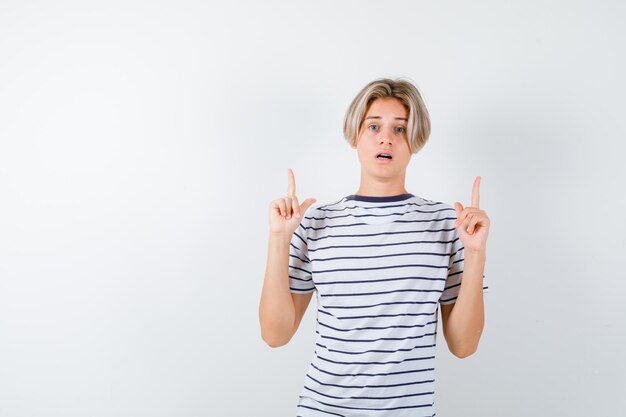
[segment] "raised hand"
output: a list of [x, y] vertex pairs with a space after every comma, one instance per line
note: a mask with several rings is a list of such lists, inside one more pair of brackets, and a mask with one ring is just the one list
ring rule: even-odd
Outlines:
[[288, 172], [288, 189], [287, 196], [272, 201], [270, 205], [269, 216], [270, 234], [283, 234], [288, 238], [290, 238], [299, 225], [306, 211], [317, 199], [312, 198], [308, 198], [300, 205], [296, 196], [296, 186], [293, 172], [289, 167]]
[[485, 211], [479, 208], [479, 188], [481, 177], [477, 176], [474, 181], [472, 193], [472, 205], [464, 208], [460, 202], [455, 202], [455, 210], [457, 214], [457, 219], [455, 223], [460, 238], [466, 251], [485, 251], [487, 238], [490, 225], [490, 220]]

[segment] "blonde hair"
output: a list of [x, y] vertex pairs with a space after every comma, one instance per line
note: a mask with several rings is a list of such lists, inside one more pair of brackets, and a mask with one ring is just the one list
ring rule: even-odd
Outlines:
[[356, 95], [349, 107], [344, 118], [343, 130], [344, 136], [350, 145], [356, 147], [357, 140], [361, 132], [363, 121], [372, 102], [377, 99], [389, 97], [398, 99], [408, 111], [407, 135], [410, 151], [415, 155], [425, 144], [429, 137], [431, 128], [429, 114], [421, 96], [416, 86], [408, 80], [401, 77], [394, 80], [387, 78], [380, 78], [369, 83]]

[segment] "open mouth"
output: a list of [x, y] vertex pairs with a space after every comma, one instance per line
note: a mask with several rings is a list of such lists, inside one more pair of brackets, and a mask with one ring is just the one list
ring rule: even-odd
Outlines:
[[392, 158], [391, 154], [385, 153], [379, 153], [376, 158], [379, 159], [386, 159], [391, 160]]

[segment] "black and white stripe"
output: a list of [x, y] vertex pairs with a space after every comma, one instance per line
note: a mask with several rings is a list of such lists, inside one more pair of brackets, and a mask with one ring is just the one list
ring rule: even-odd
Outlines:
[[[456, 213], [451, 205], [424, 199], [411, 193], [387, 197], [347, 196], [334, 203], [310, 207], [291, 240], [289, 272], [291, 292], [303, 294], [315, 291], [318, 303], [315, 354], [306, 374], [303, 388], [298, 404], [298, 415], [305, 417], [318, 416], [434, 416], [435, 353], [438, 305], [455, 303], [463, 276], [463, 246], [455, 227]], [[487, 292], [487, 285], [483, 275], [483, 291]]]

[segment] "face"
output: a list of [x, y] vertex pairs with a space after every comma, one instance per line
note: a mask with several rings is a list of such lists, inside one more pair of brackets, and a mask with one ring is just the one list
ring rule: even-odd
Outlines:
[[[357, 152], [361, 164], [362, 174], [378, 180], [388, 181], [394, 179], [404, 180], [404, 173], [412, 155], [409, 147], [407, 129], [408, 111], [398, 99], [389, 97], [375, 99], [370, 105], [363, 122], [356, 146], [352, 146]], [[391, 159], [378, 158], [379, 153], [387, 153], [391, 155]]]

